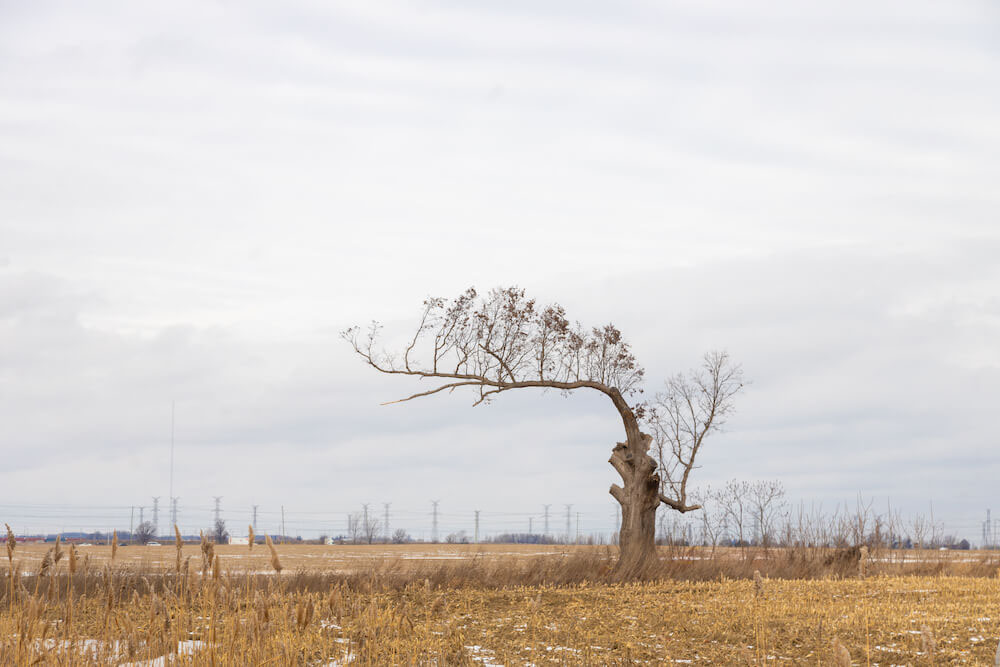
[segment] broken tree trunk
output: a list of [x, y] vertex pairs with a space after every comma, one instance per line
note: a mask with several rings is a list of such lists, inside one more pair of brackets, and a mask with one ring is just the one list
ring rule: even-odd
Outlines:
[[619, 538], [620, 557], [616, 567], [616, 574], [622, 578], [633, 578], [641, 575], [648, 566], [655, 561], [655, 519], [660, 500], [660, 481], [655, 460], [647, 453], [652, 439], [648, 434], [637, 432], [636, 436], [616, 445], [609, 461], [622, 478], [623, 486], [611, 485], [610, 493], [621, 504], [622, 516]]

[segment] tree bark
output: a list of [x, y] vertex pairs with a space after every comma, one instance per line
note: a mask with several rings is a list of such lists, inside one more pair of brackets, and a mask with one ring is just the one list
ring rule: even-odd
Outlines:
[[659, 493], [660, 481], [655, 460], [647, 453], [652, 439], [650, 435], [638, 432], [636, 437], [616, 445], [609, 461], [623, 479], [623, 486], [612, 485], [610, 492], [620, 504], [622, 509], [619, 542], [620, 554], [615, 573], [621, 578], [628, 579], [640, 576], [655, 561], [655, 524], [656, 510], [660, 503]]

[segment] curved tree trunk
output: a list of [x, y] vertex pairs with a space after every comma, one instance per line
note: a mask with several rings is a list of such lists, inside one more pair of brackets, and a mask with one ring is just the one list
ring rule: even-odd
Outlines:
[[656, 462], [648, 452], [653, 437], [641, 432], [635, 414], [616, 388], [611, 388], [608, 394], [619, 411], [626, 433], [626, 442], [616, 444], [609, 461], [622, 478], [623, 486], [612, 484], [610, 494], [620, 503], [622, 510], [622, 520], [619, 537], [619, 560], [616, 566], [616, 574], [619, 578], [628, 579], [640, 576], [655, 558], [655, 514], [660, 502], [660, 482]]
[[655, 558], [655, 524], [656, 510], [660, 503], [659, 494], [660, 481], [655, 460], [647, 453], [652, 437], [644, 433], [637, 433], [637, 437], [616, 445], [609, 461], [623, 479], [623, 486], [612, 485], [610, 492], [621, 505], [622, 517], [619, 539], [620, 557], [615, 571], [620, 578], [633, 578], [641, 575]]

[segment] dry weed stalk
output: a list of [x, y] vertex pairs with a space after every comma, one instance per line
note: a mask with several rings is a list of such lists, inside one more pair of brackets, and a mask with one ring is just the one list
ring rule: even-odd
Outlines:
[[852, 663], [852, 659], [849, 651], [839, 638], [834, 637], [832, 644], [833, 657], [834, 663], [837, 667], [851, 667]]
[[201, 541], [200, 545], [202, 556], [202, 576], [206, 576], [214, 559], [214, 544], [205, 536], [203, 530], [200, 534]]
[[868, 557], [869, 557], [868, 547], [864, 545], [860, 547], [860, 552], [858, 564], [858, 576], [862, 579], [866, 578]]
[[252, 551], [252, 548], [254, 544], [255, 538], [255, 533], [252, 524], [248, 524], [248, 551]]
[[920, 631], [921, 641], [921, 649], [923, 653], [929, 656], [933, 656], [936, 652], [937, 646], [933, 633], [927, 625], [921, 625]]
[[118, 548], [118, 541], [117, 532], [116, 529], [113, 533], [111, 540], [111, 558], [112, 562], [115, 560]]
[[5, 523], [6, 531], [6, 545], [7, 555], [9, 563], [12, 562], [15, 549], [17, 545], [16, 539], [11, 528], [10, 528], [9, 524]]
[[279, 575], [283, 568], [276, 549], [269, 535], [265, 535], [265, 540], [271, 554], [270, 561], [273, 568]]
[[[53, 549], [49, 548], [46, 552], [41, 562], [37, 576], [39, 580], [48, 573], [53, 564]], [[36, 581], [36, 587], [37, 585], [37, 579]]]
[[176, 523], [174, 524], [175, 540], [175, 548], [176, 552], [175, 557], [175, 572], [180, 575], [181, 567], [183, 540], [179, 528]]
[[15, 569], [13, 563], [13, 557], [16, 546], [17, 546], [16, 539], [9, 525], [5, 522], [6, 532], [6, 549], [9, 567], [9, 581], [8, 594], [9, 608], [13, 609], [13, 604], [15, 592], [14, 582], [15, 580]]
[[759, 570], [755, 570], [754, 575], [755, 597], [760, 598], [764, 598], [765, 596], [764, 581], [761, 575]]
[[313, 602], [310, 598], [307, 602], [300, 601], [296, 609], [296, 627], [301, 632], [307, 627], [313, 618], [314, 610], [314, 606]]

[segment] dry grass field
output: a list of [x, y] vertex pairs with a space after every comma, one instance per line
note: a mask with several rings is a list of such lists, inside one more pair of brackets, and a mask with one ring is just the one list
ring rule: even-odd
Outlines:
[[[367, 547], [276, 545], [273, 555], [265, 545], [213, 547], [204, 555], [199, 545], [164, 546], [118, 548], [113, 563], [109, 546], [63, 548], [58, 560], [42, 545], [17, 545], [0, 594], [0, 664], [390, 665], [395, 664], [478, 665], [614, 664], [817, 665], [992, 665], [1000, 631], [1000, 578], [989, 553], [871, 553], [863, 572], [851, 552], [742, 554], [738, 551], [662, 550], [663, 561], [642, 582], [615, 583], [608, 549], [593, 547], [544, 547], [420, 545]], [[790, 576], [818, 568], [807, 577]]]

